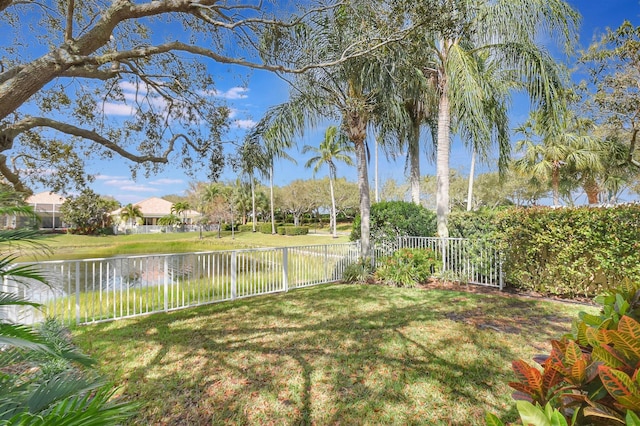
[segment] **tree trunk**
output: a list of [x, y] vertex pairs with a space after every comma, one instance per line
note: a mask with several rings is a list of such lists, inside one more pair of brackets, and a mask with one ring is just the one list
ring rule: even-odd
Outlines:
[[436, 202], [437, 228], [438, 236], [444, 238], [448, 238], [447, 216], [449, 212], [449, 197], [450, 175], [449, 166], [450, 144], [450, 106], [447, 87], [445, 83], [440, 96], [438, 114], [437, 137], [436, 183]]
[[255, 181], [252, 175], [251, 177], [251, 184], [252, 204], [252, 232], [256, 233], [256, 208], [255, 189]]
[[336, 212], [336, 208], [334, 192], [333, 180], [335, 179], [335, 175], [334, 173], [330, 173], [329, 183], [330, 185], [330, 191], [332, 207], [331, 214], [331, 220], [332, 226], [333, 238], [337, 238], [337, 233]]
[[360, 227], [361, 235], [361, 257], [364, 259], [368, 258], [371, 254], [370, 239], [370, 205], [369, 184], [368, 180], [366, 151], [363, 137], [355, 146], [360, 200], [360, 205], [361, 223]]
[[553, 201], [553, 205], [554, 207], [558, 207], [560, 203], [559, 202], [559, 178], [560, 180], [559, 171], [559, 166], [555, 164], [554, 163], [552, 174], [552, 185]]
[[409, 178], [411, 187], [411, 194], [413, 203], [420, 206], [420, 161], [419, 157], [420, 153], [420, 122], [416, 120], [412, 120], [412, 128], [409, 137], [408, 152], [410, 167], [410, 174]]
[[274, 189], [273, 181], [273, 177], [274, 171], [273, 162], [271, 163], [270, 174], [270, 210], [271, 218], [272, 234], [276, 234], [275, 224], [274, 205], [274, 194], [273, 187]]
[[583, 187], [587, 196], [589, 205], [598, 204], [599, 198], [600, 189], [597, 183], [594, 178], [590, 176], [585, 181]]
[[476, 153], [475, 148], [473, 149], [470, 170], [468, 189], [467, 202], [467, 211], [471, 211], [472, 207], [473, 197], [473, 187], [474, 181], [475, 165], [475, 161]]

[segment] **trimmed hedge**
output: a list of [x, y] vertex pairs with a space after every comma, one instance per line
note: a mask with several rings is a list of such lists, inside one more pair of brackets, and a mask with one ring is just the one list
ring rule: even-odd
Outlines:
[[[270, 222], [268, 223], [263, 223], [258, 225], [257, 230], [262, 233], [269, 234], [273, 233], [272, 232], [272, 223]], [[276, 231], [277, 233], [277, 228], [283, 225], [280, 223], [275, 223]]]
[[[249, 232], [253, 231], [253, 224], [242, 224], [244, 225], [239, 225], [237, 228], [238, 232]], [[256, 230], [258, 230], [259, 224], [256, 224]]]
[[588, 296], [599, 294], [625, 278], [636, 279], [640, 274], [640, 205], [625, 205], [611, 208], [592, 208], [588, 207], [552, 209], [548, 208], [514, 209], [496, 215], [498, 234], [506, 253], [505, 271], [509, 282], [519, 287], [540, 292], [569, 296], [582, 295]]
[[277, 233], [280, 235], [292, 236], [301, 235], [307, 235], [309, 231], [309, 227], [303, 226], [286, 225], [282, 225], [277, 228]]

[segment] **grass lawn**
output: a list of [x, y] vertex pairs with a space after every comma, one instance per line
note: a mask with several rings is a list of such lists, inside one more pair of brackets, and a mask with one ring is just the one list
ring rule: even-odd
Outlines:
[[133, 319], [75, 328], [74, 337], [79, 346], [99, 360], [101, 371], [118, 385], [125, 398], [141, 402], [141, 411], [131, 424], [209, 425], [213, 424], [334, 425], [378, 424], [465, 425], [483, 424], [486, 409], [510, 421], [517, 417], [507, 382], [514, 379], [509, 363], [519, 357], [529, 361], [534, 354], [550, 351], [546, 339], [558, 337], [570, 329], [571, 319], [586, 307], [519, 298], [504, 294], [479, 294], [442, 290], [405, 289], [360, 285], [327, 285], [277, 295], [248, 299]]
[[230, 232], [224, 232], [221, 239], [216, 232], [205, 232], [201, 240], [198, 232], [189, 232], [185, 233], [169, 233], [105, 236], [89, 236], [65, 234], [52, 234], [44, 236], [43, 241], [50, 249], [50, 253], [44, 254], [40, 252], [22, 255], [19, 261], [48, 260], [63, 260], [110, 257], [117, 255], [127, 255], [169, 253], [179, 253], [201, 251], [224, 250], [239, 248], [272, 247], [294, 246], [316, 244], [324, 244], [348, 242], [348, 236], [341, 236], [334, 240], [328, 233], [315, 233], [303, 236], [286, 236], [247, 232], [236, 233], [234, 238]]

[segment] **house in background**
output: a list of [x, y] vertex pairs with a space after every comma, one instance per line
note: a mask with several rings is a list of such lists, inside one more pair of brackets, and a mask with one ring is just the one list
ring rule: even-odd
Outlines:
[[35, 212], [41, 221], [39, 225], [41, 229], [51, 229], [53, 230], [65, 227], [62, 221], [60, 210], [61, 205], [65, 202], [65, 198], [52, 192], [42, 192], [30, 196], [24, 201], [33, 208]]
[[[158, 197], [153, 197], [142, 201], [131, 204], [140, 208], [143, 218], [137, 224], [148, 227], [154, 227], [158, 226], [158, 220], [163, 217], [172, 214], [173, 203]], [[184, 220], [186, 225], [191, 225], [202, 215], [194, 210], [188, 210], [177, 215]], [[121, 212], [125, 209], [122, 207], [110, 213], [114, 224], [117, 224], [119, 229], [126, 229], [130, 225], [124, 221], [120, 220]]]

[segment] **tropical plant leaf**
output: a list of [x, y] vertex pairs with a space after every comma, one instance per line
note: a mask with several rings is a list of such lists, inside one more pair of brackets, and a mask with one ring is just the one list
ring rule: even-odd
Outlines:
[[486, 426], [504, 426], [504, 423], [495, 415], [491, 413], [487, 412], [485, 419], [485, 422]]
[[542, 401], [544, 398], [542, 375], [540, 371], [536, 368], [531, 366], [523, 360], [512, 361], [512, 367], [513, 369], [519, 384], [515, 383], [509, 383], [510, 386], [515, 389], [522, 392], [527, 393], [536, 401]]
[[579, 359], [568, 369], [567, 374], [568, 372], [567, 379], [575, 385], [580, 385], [584, 383], [586, 378], [586, 363], [584, 359]]
[[41, 307], [41, 304], [35, 302], [29, 301], [15, 294], [11, 293], [0, 292], [0, 306], [31, 306], [37, 308]]
[[564, 379], [563, 375], [557, 369], [553, 368], [552, 364], [553, 362], [552, 358], [548, 358], [544, 365], [544, 371], [542, 376], [543, 382], [543, 389], [547, 392], [563, 381]]
[[578, 361], [583, 359], [583, 354], [581, 348], [575, 341], [569, 340], [566, 349], [564, 353], [563, 364], [567, 367], [572, 368]]
[[551, 426], [568, 426], [568, 423], [566, 419], [558, 410], [554, 410], [550, 415], [549, 417], [550, 423]]
[[605, 365], [601, 365], [598, 369], [600, 378], [604, 386], [613, 398], [624, 407], [634, 410], [640, 410], [640, 387], [625, 373], [619, 370], [616, 370]]
[[637, 414], [630, 410], [628, 410], [625, 418], [626, 424], [625, 426], [640, 426], [640, 418]]
[[589, 417], [597, 417], [603, 419], [607, 419], [609, 424], [625, 424], [625, 421], [621, 418], [614, 412], [610, 410], [603, 407], [598, 407], [588, 406], [583, 409], [584, 416]]
[[593, 348], [592, 355], [592, 360], [602, 363], [610, 367], [618, 369], [628, 365], [622, 357], [612, 348], [608, 346], [597, 346]]
[[617, 349], [623, 351], [630, 360], [637, 362], [640, 358], [640, 323], [628, 316], [623, 316], [618, 323], [618, 330], [609, 332], [612, 342]]
[[547, 417], [544, 411], [541, 407], [533, 405], [529, 402], [525, 401], [517, 401], [516, 404], [518, 412], [524, 425], [551, 426], [551, 422]]

